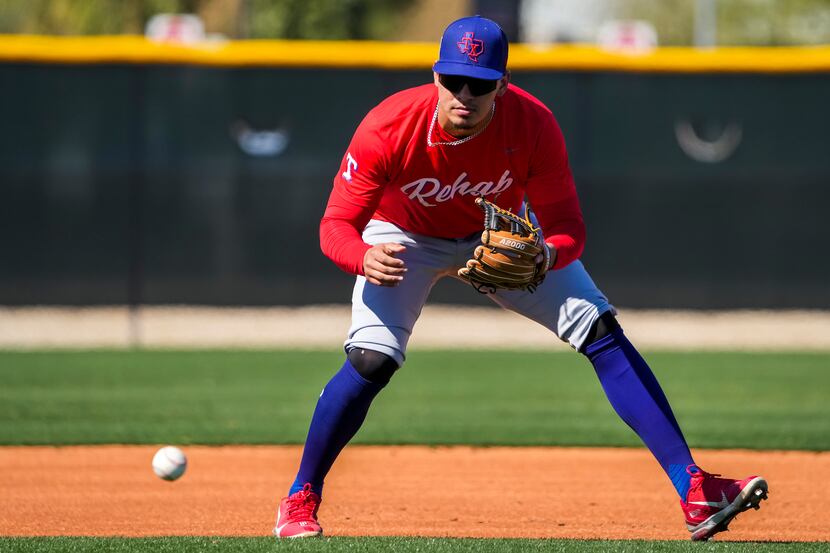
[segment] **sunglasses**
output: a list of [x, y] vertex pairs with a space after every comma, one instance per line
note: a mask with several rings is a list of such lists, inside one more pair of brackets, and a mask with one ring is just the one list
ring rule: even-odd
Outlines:
[[454, 94], [460, 93], [466, 83], [472, 96], [481, 96], [489, 93], [496, 89], [499, 80], [490, 80], [478, 79], [465, 76], [439, 74], [439, 81], [442, 86]]

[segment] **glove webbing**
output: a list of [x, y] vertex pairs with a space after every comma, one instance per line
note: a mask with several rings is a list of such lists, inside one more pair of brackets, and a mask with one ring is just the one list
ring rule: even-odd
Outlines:
[[484, 228], [487, 230], [496, 230], [500, 229], [499, 220], [506, 220], [510, 225], [510, 232], [514, 234], [527, 235], [538, 234], [539, 229], [534, 227], [529, 217], [529, 206], [525, 205], [525, 218], [521, 219], [515, 214], [508, 210], [502, 209], [490, 202], [480, 198], [475, 201], [483, 208], [485, 213], [484, 222]]

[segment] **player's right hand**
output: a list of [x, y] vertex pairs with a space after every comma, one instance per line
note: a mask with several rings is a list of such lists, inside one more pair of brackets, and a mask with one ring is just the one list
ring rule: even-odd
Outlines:
[[404, 274], [407, 270], [403, 260], [396, 258], [395, 256], [405, 251], [406, 247], [397, 243], [383, 243], [372, 246], [365, 254], [363, 262], [364, 276], [369, 283], [382, 286], [396, 286], [402, 281]]

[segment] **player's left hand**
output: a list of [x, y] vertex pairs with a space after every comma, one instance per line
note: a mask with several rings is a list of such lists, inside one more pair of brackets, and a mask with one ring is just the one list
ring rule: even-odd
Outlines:
[[481, 293], [495, 293], [497, 289], [533, 291], [544, 279], [545, 275], [552, 265], [556, 250], [544, 242], [540, 229], [536, 228], [531, 221], [527, 210], [524, 219], [480, 197], [475, 202], [485, 213], [484, 231], [481, 238], [482, 244], [476, 247], [473, 256], [458, 272], [458, 276], [469, 282]]

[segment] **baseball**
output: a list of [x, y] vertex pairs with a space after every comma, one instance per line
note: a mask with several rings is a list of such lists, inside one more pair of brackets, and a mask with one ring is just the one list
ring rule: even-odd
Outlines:
[[158, 477], [164, 480], [173, 481], [182, 476], [186, 469], [187, 465], [187, 460], [185, 455], [179, 448], [172, 446], [166, 446], [158, 450], [155, 454], [152, 461], [153, 470]]

